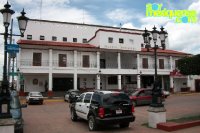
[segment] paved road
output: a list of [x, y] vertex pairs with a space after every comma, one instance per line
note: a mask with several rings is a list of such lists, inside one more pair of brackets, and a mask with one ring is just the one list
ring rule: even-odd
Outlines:
[[[81, 120], [77, 122], [72, 122], [70, 118], [70, 114], [68, 106], [68, 104], [63, 101], [47, 101], [42, 105], [29, 105], [27, 109], [23, 109], [23, 116], [25, 121], [24, 132], [27, 133], [85, 133], [89, 132], [88, 129], [87, 122]], [[170, 96], [166, 101], [165, 104], [167, 111], [167, 119], [177, 118], [182, 116], [200, 114], [200, 94], [195, 94], [191, 95], [181, 96], [174, 95]], [[147, 123], [148, 119], [148, 111], [147, 113], [148, 106], [139, 106], [141, 107], [136, 107], [136, 114], [135, 112], [136, 117], [136, 121], [130, 124], [130, 127], [126, 129], [121, 129], [117, 126], [107, 127], [102, 127], [102, 129], [95, 132], [102, 133], [134, 133], [165, 133], [165, 131], [163, 131], [156, 129], [148, 128], [140, 124]], [[198, 127], [194, 127], [177, 131], [172, 132], [174, 133], [199, 133], [200, 131], [200, 126], [196, 126]]]

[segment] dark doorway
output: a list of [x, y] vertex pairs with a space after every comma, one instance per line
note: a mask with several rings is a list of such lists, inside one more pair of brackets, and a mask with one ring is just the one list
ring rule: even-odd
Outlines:
[[196, 80], [195, 79], [195, 84], [196, 92], [200, 92], [200, 79]]
[[144, 88], [148, 88], [146, 87], [152, 86], [152, 85], [154, 82], [154, 76], [141, 76], [142, 87]]
[[73, 78], [53, 78], [53, 91], [66, 91], [70, 89], [71, 89], [75, 88], [73, 86]]

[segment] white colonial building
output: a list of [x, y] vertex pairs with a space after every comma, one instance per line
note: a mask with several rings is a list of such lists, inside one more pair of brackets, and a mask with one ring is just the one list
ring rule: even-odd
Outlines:
[[[26, 92], [35, 91], [42, 91], [40, 92], [48, 91], [50, 96], [55, 91], [62, 91], [70, 89], [122, 89], [126, 88], [130, 89], [141, 88], [147, 88], [152, 87], [154, 79], [154, 56], [152, 51], [147, 52], [143, 45], [142, 30], [120, 28], [96, 25], [83, 24], [40, 20], [29, 20], [25, 36], [18, 41], [20, 48], [17, 65], [20, 71], [18, 90]], [[168, 42], [166, 45], [166, 50], [158, 49], [158, 73], [161, 87], [164, 89], [176, 92], [183, 91], [199, 91], [199, 85], [197, 89], [193, 83], [195, 78], [178, 74], [175, 70], [177, 60], [186, 56], [190, 56], [189, 54], [171, 50], [170, 51]]]

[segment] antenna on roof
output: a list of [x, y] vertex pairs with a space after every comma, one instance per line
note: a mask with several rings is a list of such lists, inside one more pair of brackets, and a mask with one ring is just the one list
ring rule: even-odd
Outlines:
[[122, 23], [120, 23], [120, 30], [121, 32], [122, 24]]
[[42, 4], [43, 4], [42, 0], [40, 2], [40, 21], [42, 18]]

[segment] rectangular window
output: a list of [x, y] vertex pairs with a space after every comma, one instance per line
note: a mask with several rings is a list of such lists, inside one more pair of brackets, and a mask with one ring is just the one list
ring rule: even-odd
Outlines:
[[52, 41], [57, 41], [57, 37], [56, 36], [52, 36]]
[[87, 43], [87, 39], [85, 37], [82, 41], [83, 43]]
[[40, 36], [40, 40], [45, 40], [45, 36], [41, 35]]
[[113, 43], [113, 38], [111, 37], [108, 38], [108, 43]]
[[164, 59], [159, 59], [159, 69], [164, 69]]
[[124, 43], [124, 39], [123, 38], [119, 38], [119, 43], [123, 44]]
[[27, 35], [27, 40], [32, 40], [32, 35]]
[[111, 85], [116, 85], [118, 83], [117, 80], [117, 76], [112, 76], [108, 77], [108, 84]]
[[89, 59], [89, 55], [83, 55], [83, 67], [89, 67], [90, 61]]
[[142, 65], [144, 69], [148, 69], [148, 58], [142, 58]]
[[67, 37], [63, 37], [63, 42], [67, 42]]
[[73, 38], [73, 42], [77, 42], [77, 38]]
[[67, 58], [66, 54], [59, 54], [59, 67], [66, 67], [67, 65], [66, 66], [67, 62]]
[[43, 53], [33, 53], [33, 61], [32, 65], [35, 66], [41, 66], [42, 54]]

